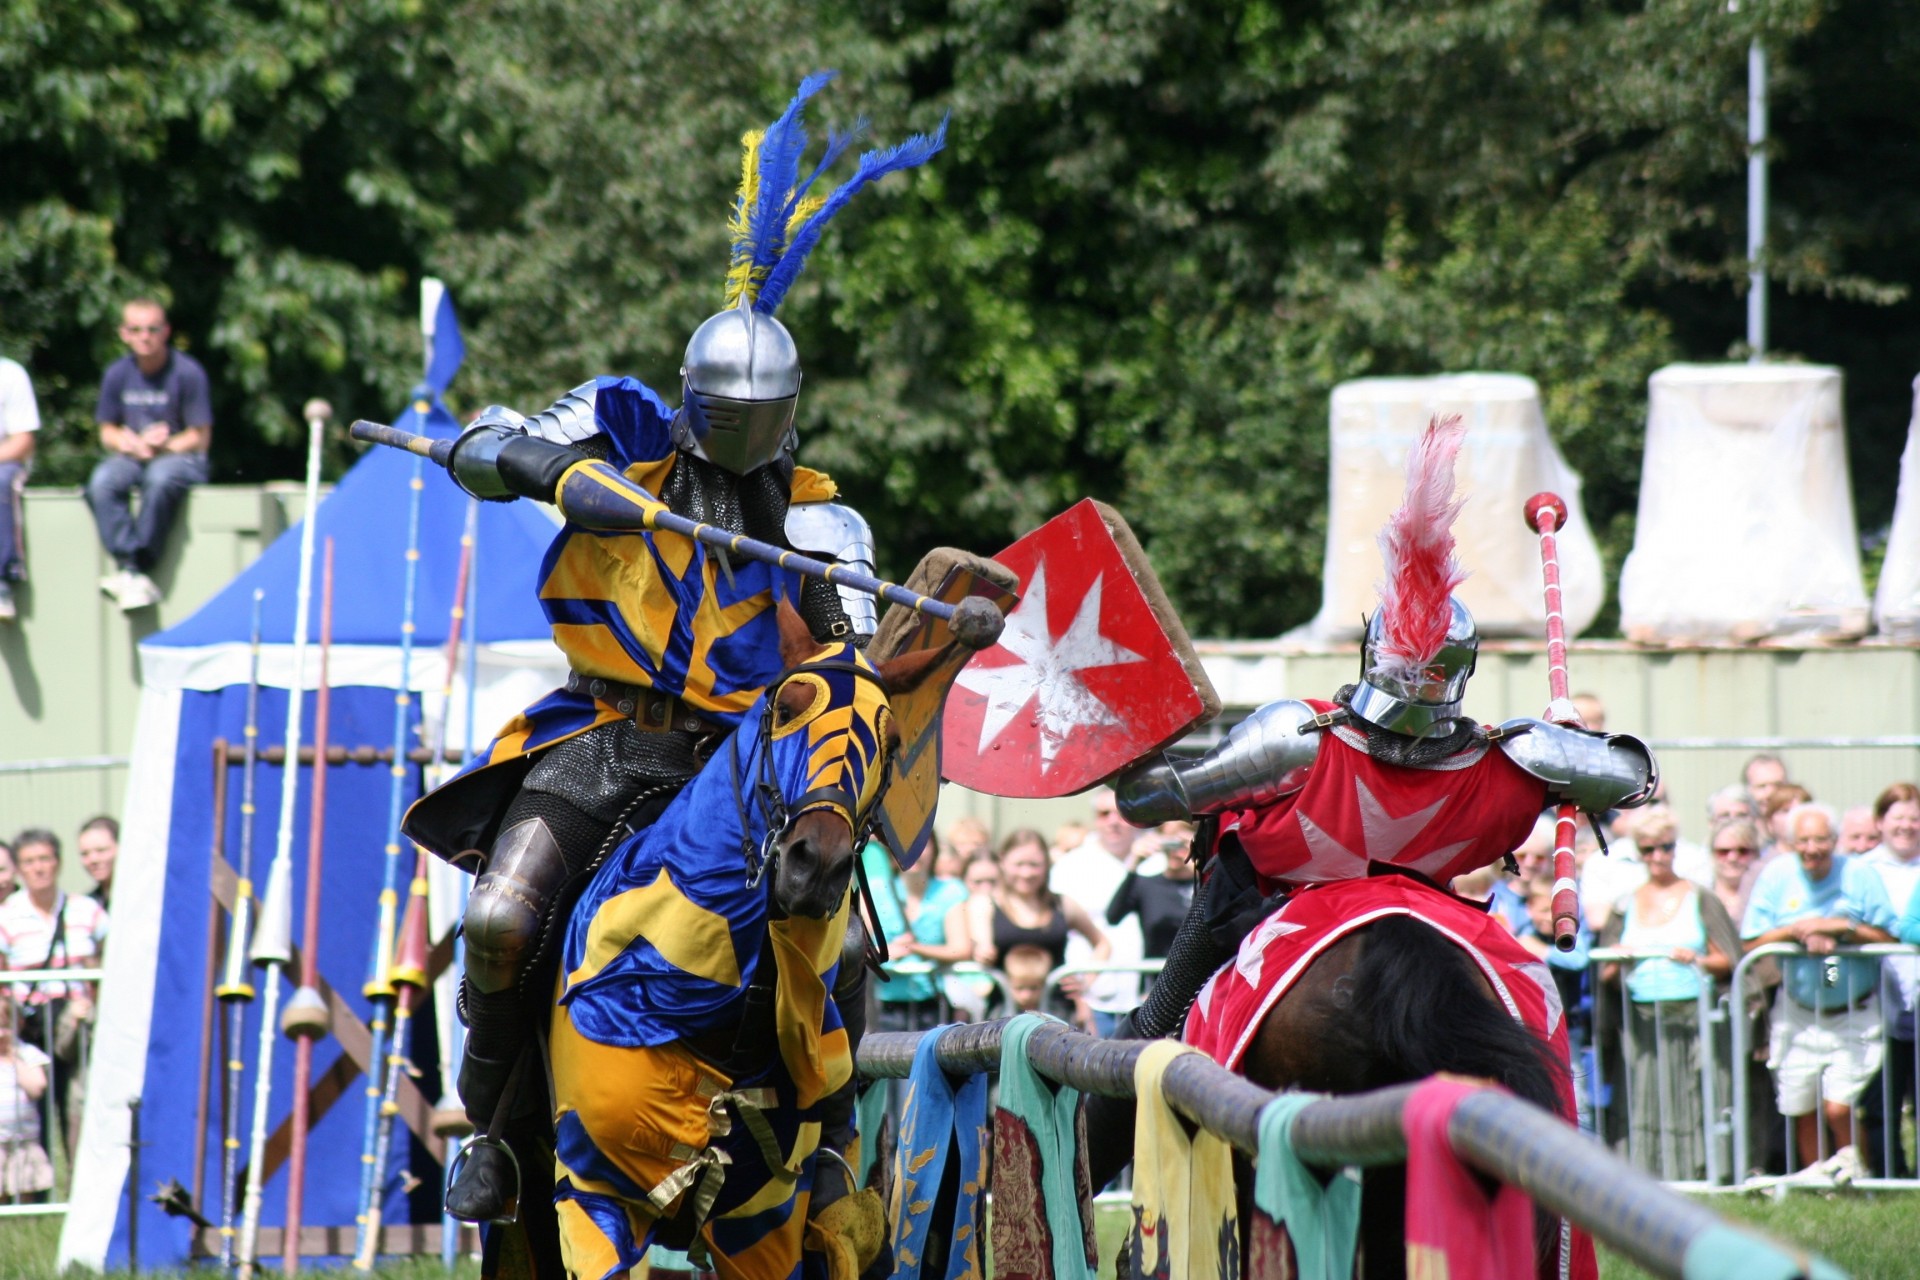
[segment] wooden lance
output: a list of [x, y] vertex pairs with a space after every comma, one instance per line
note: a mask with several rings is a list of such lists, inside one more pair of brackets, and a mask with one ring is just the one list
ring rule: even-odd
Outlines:
[[[568, 518], [595, 530], [665, 531], [687, 537], [728, 556], [765, 563], [852, 589], [948, 622], [956, 639], [971, 649], [982, 650], [997, 642], [1005, 621], [999, 610], [987, 599], [970, 596], [954, 605], [858, 572], [839, 562], [828, 562], [677, 515], [655, 497], [607, 463], [589, 460], [574, 465], [564, 474], [552, 500]], [[360, 419], [349, 430], [354, 439], [403, 449], [443, 467], [449, 467], [456, 442], [419, 435]]]
[[267, 971], [263, 976], [265, 992], [256, 1063], [254, 1102], [247, 1184], [238, 1251], [239, 1280], [251, 1280], [257, 1265], [257, 1242], [265, 1173], [265, 1158], [280, 984], [275, 969], [283, 975], [291, 960], [291, 859], [304, 699], [306, 644], [310, 619], [321, 460], [325, 417], [311, 411], [322, 402], [309, 402], [309, 439], [293, 642], [293, 671], [288, 694], [285, 747], [275, 852], [251, 958], [254, 965]]
[[329, 671], [334, 592], [334, 540], [329, 536], [324, 543], [321, 597], [318, 670], [313, 741], [314, 757], [303, 922], [300, 983], [281, 1018], [281, 1030], [296, 1041], [293, 1084], [288, 1186], [282, 1256], [284, 1273], [290, 1276], [299, 1270], [299, 1241], [303, 1212], [314, 1041], [330, 1033], [329, 1011], [318, 990], [319, 933], [330, 722], [330, 690]]
[[[1562, 594], [1556, 535], [1567, 519], [1568, 509], [1560, 497], [1548, 491], [1532, 496], [1525, 505], [1526, 521], [1539, 537], [1544, 579], [1550, 703], [1543, 718], [1554, 723], [1581, 725], [1580, 717], [1571, 703]], [[1565, 801], [1556, 807], [1553, 859], [1552, 932], [1555, 948], [1568, 953], [1576, 948], [1580, 909], [1574, 855], [1577, 809]]]
[[[252, 856], [256, 811], [255, 782], [259, 751], [258, 714], [263, 592], [257, 589], [252, 596], [249, 669], [244, 731], [241, 800], [240, 858], [225, 960], [224, 978], [215, 993], [226, 1008], [226, 1056], [222, 1100], [222, 1174], [220, 1232], [222, 1268], [232, 1266], [235, 1229], [238, 1165], [240, 1147], [239, 1122], [244, 1050], [245, 1009], [255, 996], [247, 961], [253, 916]], [[216, 821], [226, 821], [223, 810]]]

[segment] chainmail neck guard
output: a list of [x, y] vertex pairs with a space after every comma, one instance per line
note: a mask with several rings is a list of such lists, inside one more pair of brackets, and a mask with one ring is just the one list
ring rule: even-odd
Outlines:
[[1334, 694], [1333, 701], [1348, 712], [1349, 723], [1359, 728], [1366, 737], [1368, 754], [1374, 759], [1390, 765], [1418, 767], [1434, 765], [1473, 747], [1485, 734], [1471, 719], [1456, 719], [1453, 729], [1443, 736], [1416, 738], [1386, 730], [1352, 713], [1350, 702], [1357, 685], [1347, 683]]

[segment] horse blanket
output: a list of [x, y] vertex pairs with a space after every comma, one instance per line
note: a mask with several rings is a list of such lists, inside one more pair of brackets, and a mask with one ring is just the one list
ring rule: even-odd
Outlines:
[[[1416, 916], [1462, 950], [1473, 962], [1508, 1012], [1548, 1042], [1557, 1060], [1570, 1068], [1561, 1076], [1559, 1113], [1570, 1124], [1578, 1123], [1564, 1011], [1547, 964], [1520, 945], [1499, 916], [1409, 877], [1389, 875], [1303, 886], [1244, 940], [1235, 959], [1216, 972], [1200, 990], [1182, 1038], [1227, 1068], [1240, 1072], [1246, 1052], [1267, 1014], [1318, 957], [1343, 938], [1388, 915]], [[1582, 1233], [1564, 1233], [1559, 1275], [1576, 1278], [1597, 1275], [1591, 1243]]]

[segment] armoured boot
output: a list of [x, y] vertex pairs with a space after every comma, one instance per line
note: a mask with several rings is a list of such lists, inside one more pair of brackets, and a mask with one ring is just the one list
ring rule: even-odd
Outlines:
[[[486, 871], [475, 885], [463, 923], [467, 951], [464, 1006], [469, 1032], [458, 1083], [469, 1117], [483, 1134], [492, 1128], [515, 1063], [530, 1042], [525, 1009], [518, 991], [521, 967], [527, 962], [548, 909], [567, 878], [567, 864], [545, 820], [532, 818], [514, 823], [497, 837]], [[519, 1193], [517, 1169], [504, 1145], [477, 1140], [446, 1196], [445, 1209], [454, 1218], [476, 1222], [510, 1219]]]

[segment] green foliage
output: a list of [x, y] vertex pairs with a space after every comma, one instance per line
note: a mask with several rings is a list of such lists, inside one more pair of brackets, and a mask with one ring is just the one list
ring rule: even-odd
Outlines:
[[1887, 519], [1920, 312], [1901, 284], [1920, 270], [1912, 125], [1920, 101], [1920, 10], [1859, 0], [1676, 0], [1660, 5], [1554, 0], [1218, 0], [828, 0], [804, 7], [723, 0], [381, 0], [347, 7], [292, 0], [74, 4], [24, 0], [0, 13], [0, 163], [0, 350], [25, 355], [53, 427], [42, 441], [40, 479], [76, 481], [92, 458], [91, 406], [120, 302], [136, 290], [159, 295], [215, 380], [219, 474], [248, 479], [297, 471], [298, 404], [325, 394], [345, 416], [390, 414], [420, 367], [412, 288], [423, 271], [447, 278], [465, 321], [470, 356], [455, 399], [535, 408], [595, 372], [631, 372], [670, 392], [686, 334], [719, 304], [740, 132], [770, 120], [808, 69], [842, 68], [812, 116], [841, 126], [866, 113], [883, 145], [953, 114], [947, 155], [869, 191], [836, 222], [782, 312], [806, 354], [802, 456], [832, 471], [881, 532], [883, 569], [900, 574], [935, 542], [994, 549], [1082, 495], [1115, 502], [1139, 530], [1191, 628], [1207, 634], [1273, 634], [1315, 612], [1324, 536], [1327, 395], [1342, 379], [1481, 368], [1535, 377], [1613, 570], [1631, 543], [1647, 374], [1669, 359], [1741, 356], [1746, 46], [1757, 36], [1774, 52], [1776, 346], [1847, 367], [1861, 513], [1870, 527]]

